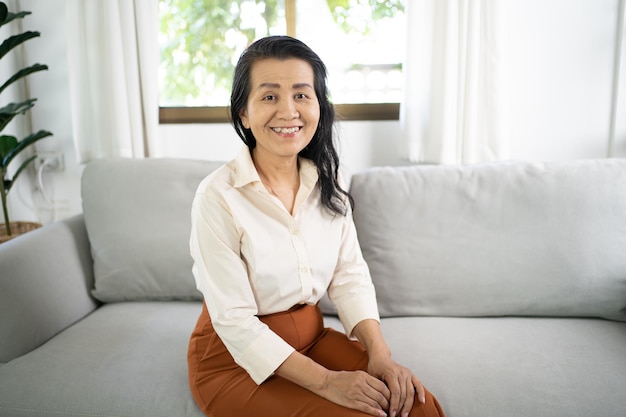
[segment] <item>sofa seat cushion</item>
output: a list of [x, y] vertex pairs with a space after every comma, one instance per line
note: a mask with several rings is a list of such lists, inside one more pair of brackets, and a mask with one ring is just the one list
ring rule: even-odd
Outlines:
[[153, 417], [202, 417], [203, 415], [194, 403], [188, 386], [186, 354], [189, 337], [201, 310], [201, 302], [134, 302], [107, 304], [33, 351], [0, 367], [0, 415], [4, 417], [47, 416]]
[[[527, 417], [531, 416], [552, 417], [586, 417], [591, 416], [624, 417], [626, 408], [626, 399], [623, 388], [626, 377], [626, 323], [597, 319], [504, 317], [495, 318], [402, 317], [382, 319], [382, 329], [396, 361], [412, 369], [425, 385], [440, 401], [448, 417]], [[338, 328], [340, 324], [336, 318], [327, 318], [327, 325]]]

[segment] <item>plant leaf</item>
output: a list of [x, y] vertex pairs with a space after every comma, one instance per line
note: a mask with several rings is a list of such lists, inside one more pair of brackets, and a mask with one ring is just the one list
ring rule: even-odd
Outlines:
[[2, 166], [7, 167], [12, 160], [12, 159], [29, 146], [40, 140], [44, 138], [52, 135], [52, 133], [45, 130], [41, 130], [37, 132], [30, 135], [18, 142], [18, 143], [4, 158], [2, 162]]
[[0, 19], [0, 27], [16, 19], [25, 17], [26, 16], [32, 14], [31, 12], [27, 11], [21, 11], [23, 12], [16, 13], [8, 12], [6, 17], [3, 22]]
[[34, 104], [37, 99], [33, 98], [21, 102], [15, 103], [10, 103], [0, 109], [0, 114], [16, 113], [14, 114], [22, 113], [31, 108]]
[[4, 2], [0, 2], [0, 26], [4, 24], [7, 18], [8, 14], [8, 10], [6, 5]]
[[40, 32], [34, 31], [26, 31], [26, 32], [16, 35], [10, 37], [5, 40], [0, 46], [0, 59], [6, 55], [10, 50], [28, 40], [36, 37], [40, 36]]
[[17, 146], [18, 142], [17, 138], [10, 136], [4, 135], [0, 137], [0, 167], [6, 167], [3, 163], [5, 157]]
[[22, 114], [34, 106], [34, 104], [37, 99], [33, 98], [33, 99], [26, 100], [18, 103], [10, 103], [2, 108], [0, 108], [0, 131], [2, 131], [6, 126], [17, 114], [22, 113]]
[[12, 187], [18, 177], [25, 168], [36, 159], [37, 155], [33, 155], [24, 161], [20, 166], [16, 172], [11, 180], [9, 180], [8, 188], [6, 188], [7, 195], [8, 193]]
[[29, 67], [22, 69], [17, 72], [3, 84], [0, 88], [0, 93], [7, 87], [19, 79], [38, 71], [47, 70], [49, 66], [37, 63]]

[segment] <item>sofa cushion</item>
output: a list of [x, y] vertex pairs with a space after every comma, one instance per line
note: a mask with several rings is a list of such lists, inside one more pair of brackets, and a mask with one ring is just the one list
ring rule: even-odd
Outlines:
[[136, 302], [112, 303], [103, 306], [81, 321], [58, 335], [39, 348], [2, 366], [0, 370], [0, 415], [4, 417], [47, 416], [68, 417], [72, 416], [129, 417], [203, 417], [202, 413], [193, 400], [188, 384], [186, 354], [189, 338], [201, 310], [201, 302], [168, 301], [164, 302]]
[[[396, 317], [382, 319], [382, 329], [394, 357], [399, 363], [410, 368], [439, 400], [448, 417], [527, 417], [531, 416], [552, 417], [584, 417], [589, 416], [624, 417], [626, 408], [626, 400], [622, 388], [626, 371], [626, 323], [598, 319], [506, 317], [489, 318], [447, 317]], [[340, 329], [341, 323], [336, 319], [327, 317], [327, 324]]]
[[385, 316], [416, 315], [477, 316], [523, 315], [528, 316], [591, 316], [626, 320], [626, 160], [590, 160], [582, 161], [536, 164], [521, 162], [492, 163], [466, 166], [418, 166], [394, 168], [373, 168], [353, 176], [350, 190], [356, 202], [354, 215], [360, 242], [377, 290], [381, 314]]
[[196, 289], [192, 274], [192, 260], [189, 253], [190, 211], [192, 200], [199, 182], [222, 163], [171, 159], [146, 159], [142, 160], [117, 158], [91, 161], [84, 169], [82, 181], [82, 193], [84, 217], [91, 244], [94, 263], [95, 285], [93, 296], [104, 302], [130, 300], [201, 299], [201, 294]]

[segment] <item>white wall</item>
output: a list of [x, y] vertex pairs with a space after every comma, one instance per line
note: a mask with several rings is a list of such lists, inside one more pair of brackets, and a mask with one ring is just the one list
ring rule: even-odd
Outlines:
[[[512, 158], [539, 161], [606, 157], [608, 150], [608, 134], [617, 8], [618, 0], [508, 0], [510, 104], [510, 145]], [[38, 150], [63, 152], [66, 169], [61, 173], [45, 172], [44, 184], [56, 207], [51, 211], [42, 203], [35, 181], [23, 179], [11, 196], [13, 220], [37, 220], [45, 223], [81, 212], [80, 187], [81, 166], [76, 163], [72, 138], [65, 30], [65, 0], [11, 0], [25, 10], [34, 12], [24, 20], [24, 29], [40, 30], [42, 37], [26, 44], [27, 63], [41, 62], [50, 65], [50, 71], [29, 76], [31, 96], [40, 98], [32, 113], [33, 129], [48, 129], [55, 135], [37, 144]], [[395, 121], [384, 122], [342, 122], [339, 127], [343, 168], [348, 174], [371, 166], [407, 164], [401, 154], [400, 123]], [[164, 125], [159, 129], [160, 156], [222, 160], [232, 157], [241, 144], [229, 125]], [[622, 85], [615, 156], [626, 157], [626, 87]], [[626, 61], [622, 67], [622, 84], [626, 84]], [[0, 75], [4, 76], [6, 69], [1, 68]]]

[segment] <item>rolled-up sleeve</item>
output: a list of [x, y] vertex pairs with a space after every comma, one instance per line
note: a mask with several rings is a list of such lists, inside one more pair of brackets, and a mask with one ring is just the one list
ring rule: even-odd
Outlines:
[[257, 318], [258, 311], [245, 264], [240, 255], [240, 238], [235, 221], [220, 193], [203, 188], [201, 184], [192, 206], [192, 224], [190, 242], [190, 251], [194, 261], [193, 272], [197, 287], [203, 295], [215, 330], [238, 365], [245, 369], [258, 385], [270, 376], [293, 352], [293, 348]]
[[353, 339], [352, 332], [355, 326], [364, 319], [372, 319], [380, 321], [375, 292], [368, 267], [363, 257], [358, 241], [356, 229], [350, 211], [343, 220], [341, 242], [336, 269], [328, 291], [329, 297], [336, 307], [346, 334]]

